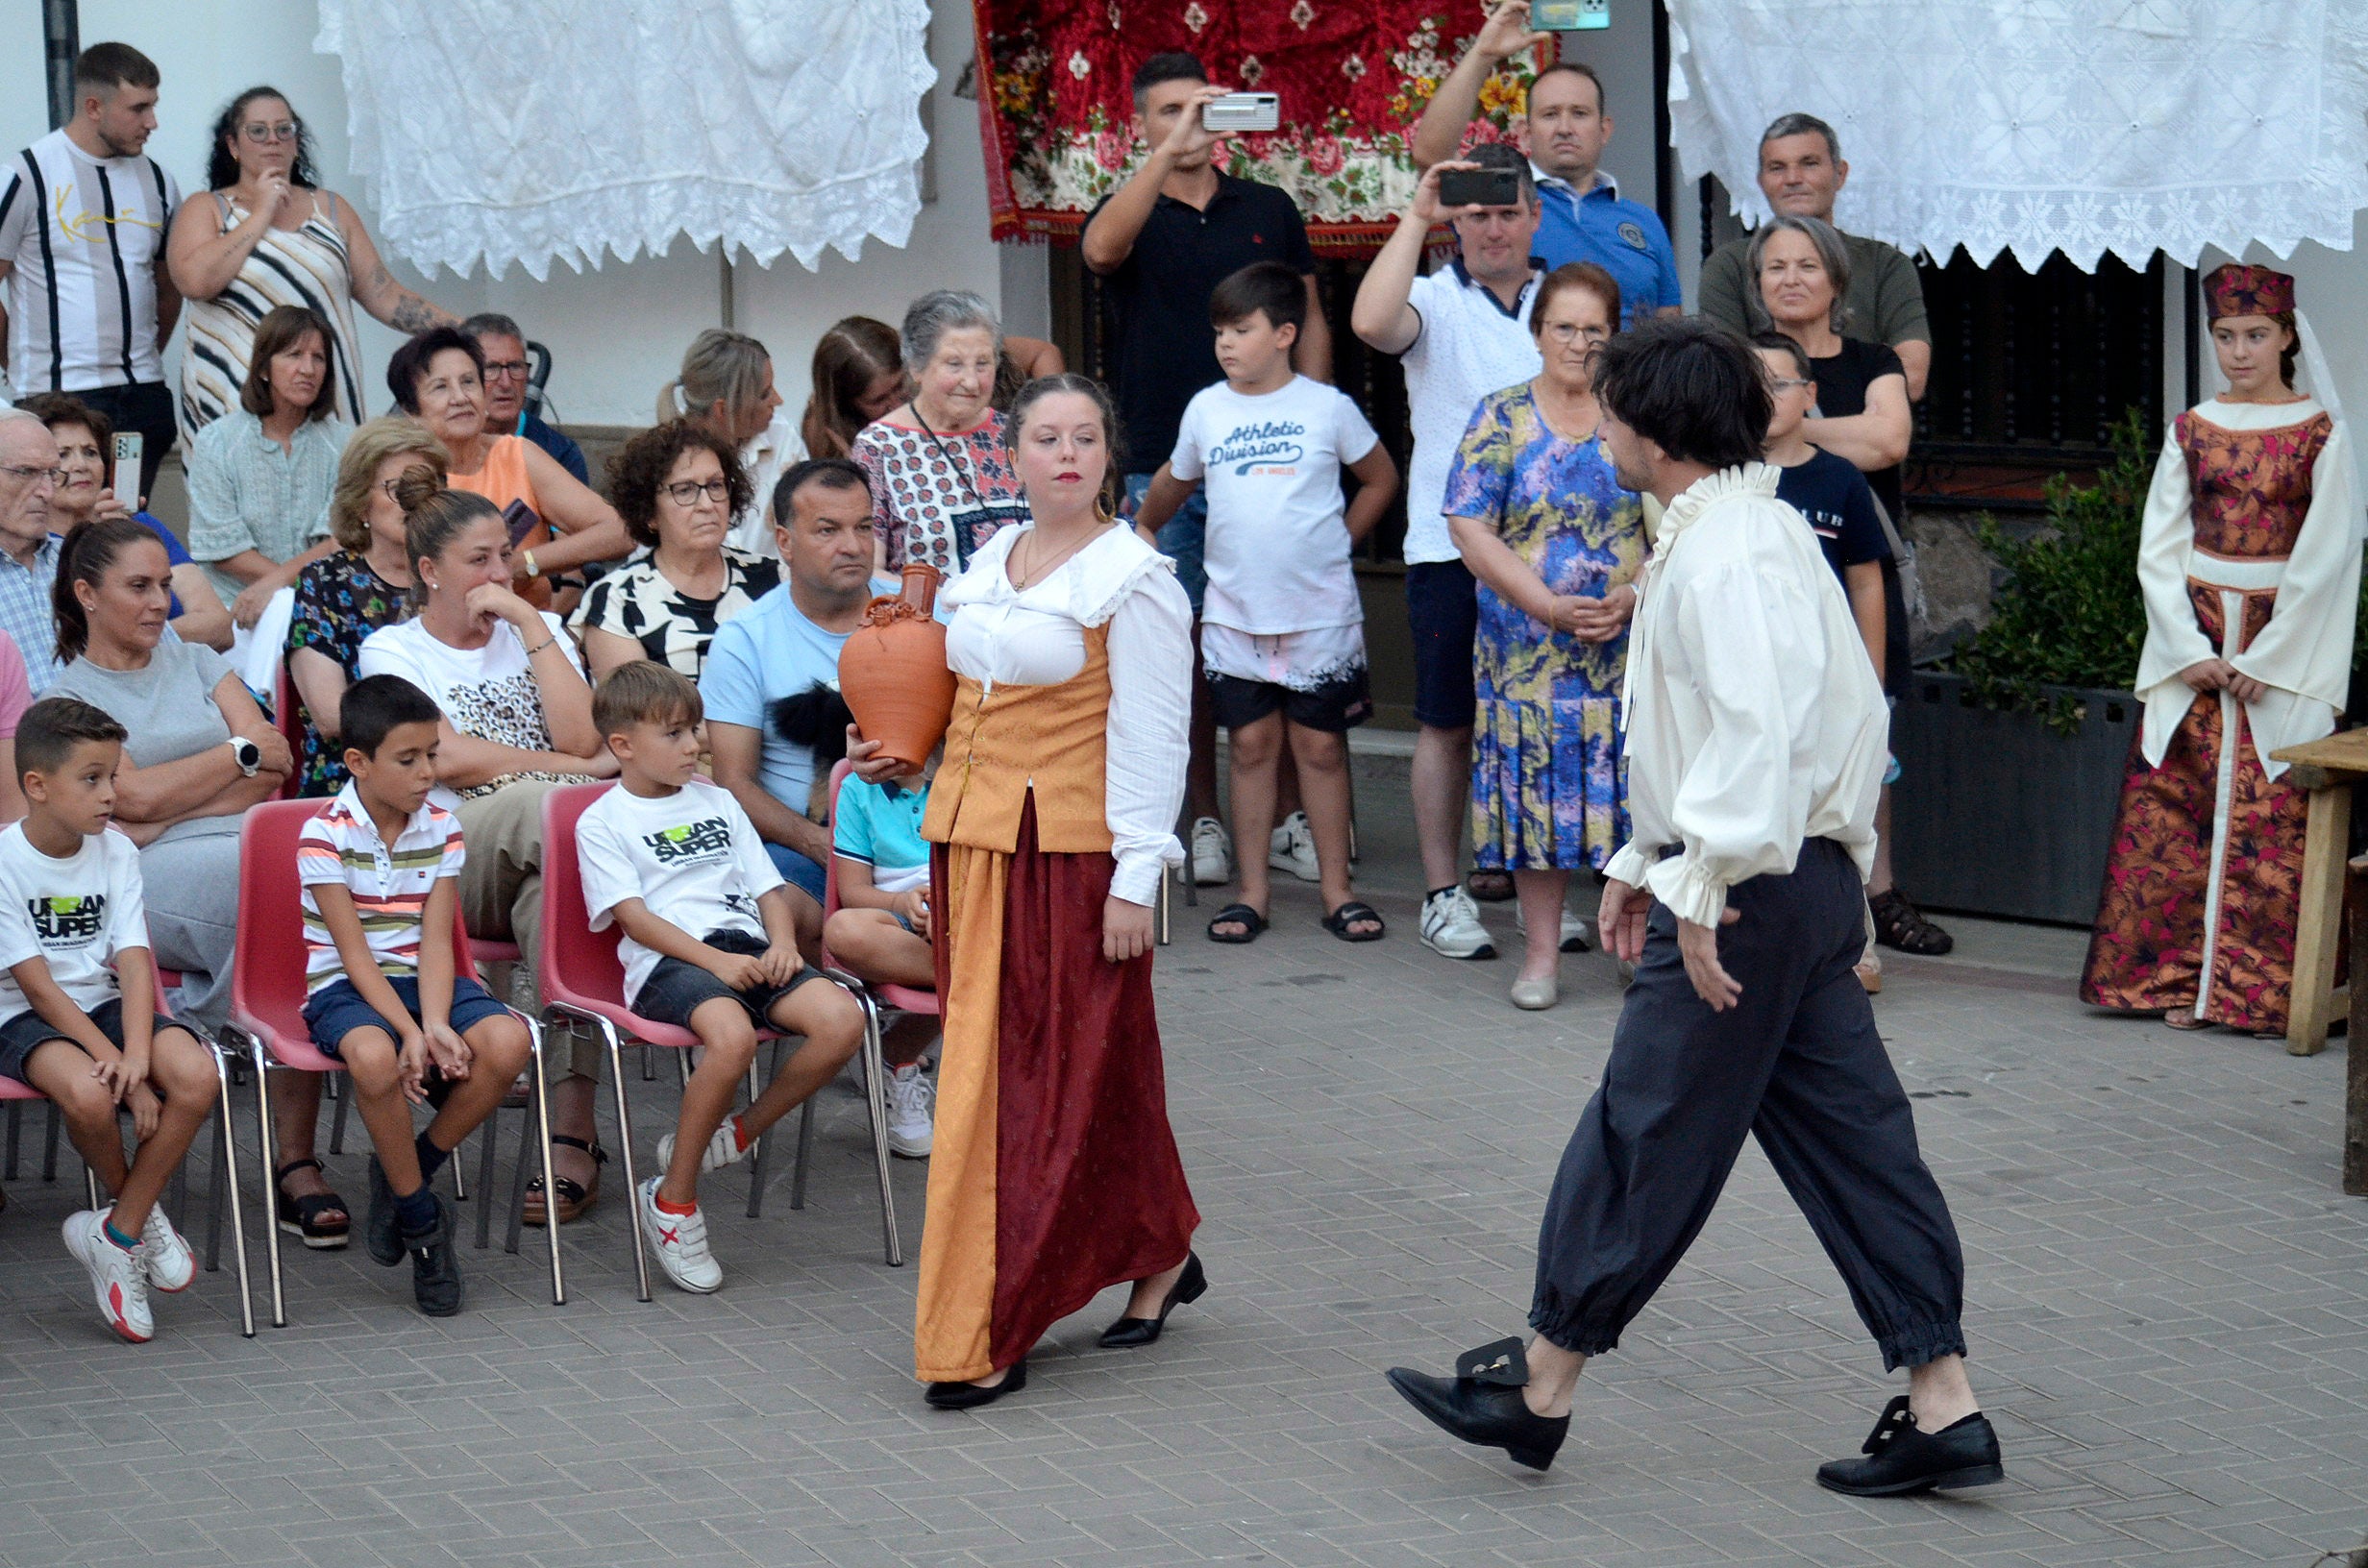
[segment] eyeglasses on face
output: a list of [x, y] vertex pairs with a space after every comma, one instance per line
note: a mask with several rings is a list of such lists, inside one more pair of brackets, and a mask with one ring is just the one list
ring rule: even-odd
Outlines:
[[686, 508], [694, 505], [703, 495], [718, 504], [728, 502], [729, 489], [727, 479], [720, 476], [704, 482], [681, 481], [663, 485], [665, 492], [677, 505]]
[[297, 125], [287, 120], [269, 125], [259, 122], [251, 122], [241, 127], [241, 134], [249, 143], [260, 146], [282, 141], [294, 141], [299, 134]]
[[6, 473], [37, 485], [45, 480], [54, 487], [65, 484], [69, 478], [65, 469], [53, 467], [12, 465], [0, 465], [0, 473]]
[[1767, 383], [1772, 392], [1781, 393], [1813, 388], [1816, 383], [1811, 380], [1770, 377]]
[[524, 360], [506, 360], [503, 361], [490, 361], [485, 364], [483, 373], [486, 380], [500, 379], [525, 379], [530, 371], [530, 364]]
[[1582, 335], [1591, 341], [1599, 342], [1608, 338], [1609, 334], [1604, 329], [1584, 327], [1569, 323], [1547, 323], [1543, 329], [1544, 334], [1557, 344], [1566, 346]]

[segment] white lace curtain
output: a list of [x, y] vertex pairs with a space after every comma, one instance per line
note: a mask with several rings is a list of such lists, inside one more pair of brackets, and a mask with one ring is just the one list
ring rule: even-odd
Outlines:
[[2348, 250], [2355, 212], [2368, 206], [2368, 0], [1668, 0], [1673, 63], [1669, 94], [1675, 143], [1687, 175], [1716, 174], [1747, 223], [1767, 212], [1755, 180], [1759, 135], [1782, 112], [1806, 110], [1835, 125], [1850, 173], [1836, 212], [1840, 227], [1944, 259], [1961, 243], [1983, 265], [2007, 249], [2033, 270], [2056, 248], [2086, 270], [2108, 250], [2140, 269], [2157, 248], [2188, 264], [2208, 245], [2235, 255], [2256, 241], [2282, 257], [2304, 238]]
[[371, 188], [381, 242], [426, 270], [467, 273], [481, 261], [496, 278], [515, 261], [540, 281], [555, 258], [581, 268], [665, 251], [678, 233], [703, 251], [719, 241], [768, 265], [785, 250], [811, 268], [827, 247], [854, 259], [867, 236], [902, 246], [921, 205], [917, 164], [927, 144], [917, 105], [936, 78], [923, 44], [929, 0], [321, 0], [316, 51], [341, 58], [355, 168]]

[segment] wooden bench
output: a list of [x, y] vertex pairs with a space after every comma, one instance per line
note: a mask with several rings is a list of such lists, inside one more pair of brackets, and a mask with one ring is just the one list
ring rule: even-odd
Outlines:
[[2289, 1052], [2306, 1056], [2322, 1050], [2339, 1003], [2333, 980], [2343, 935], [2343, 913], [2353, 784], [2368, 777], [2368, 729], [2354, 729], [2272, 752], [2272, 758], [2289, 765], [2288, 783], [2308, 793], [2304, 868], [2300, 887], [2295, 969], [2286, 1041]]

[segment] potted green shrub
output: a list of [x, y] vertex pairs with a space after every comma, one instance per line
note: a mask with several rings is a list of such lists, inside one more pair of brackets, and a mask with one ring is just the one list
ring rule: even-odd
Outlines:
[[1934, 908], [2085, 925], [2093, 919], [2129, 750], [2143, 714], [2130, 688], [2146, 630], [2135, 568], [2140, 519], [2158, 451], [2134, 409], [2112, 434], [2111, 459], [2087, 485], [2051, 479], [2046, 523], [2019, 538], [1985, 517], [1979, 537], [2000, 570], [1991, 621], [1952, 653], [1947, 670], [1915, 673], [1893, 719], [1892, 744], [1903, 770], [1893, 796], [1893, 859], [1897, 878]]

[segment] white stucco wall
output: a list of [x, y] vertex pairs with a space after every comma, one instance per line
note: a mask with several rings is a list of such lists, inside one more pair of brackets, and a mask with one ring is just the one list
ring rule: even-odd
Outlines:
[[[936, 286], [974, 288], [1008, 313], [1015, 330], [1041, 334], [1049, 329], [1042, 249], [991, 244], [975, 106], [950, 93], [972, 49], [971, 7], [963, 0], [934, 0], [933, 54], [940, 72], [935, 108], [938, 199], [924, 208], [903, 250], [871, 242], [856, 264], [830, 253], [811, 274], [784, 255], [769, 271], [743, 260], [734, 273], [734, 325], [768, 343], [785, 399], [802, 403], [812, 343], [831, 322], [855, 312], [896, 323], [911, 297]], [[558, 417], [574, 423], [648, 423], [657, 387], [673, 376], [682, 350], [698, 330], [720, 323], [721, 279], [718, 259], [678, 240], [670, 255], [576, 276], [560, 267], [541, 284], [514, 267], [506, 281], [442, 276], [431, 282], [390, 257], [405, 282], [457, 314], [489, 307], [509, 312], [555, 354], [550, 390]], [[81, 0], [81, 42], [119, 38], [150, 54], [161, 69], [160, 126], [149, 148], [191, 192], [202, 188], [207, 129], [224, 102], [248, 86], [267, 82], [287, 92], [316, 136], [323, 180], [370, 219], [371, 206], [350, 168], [339, 62], [311, 51], [318, 19], [312, 0]], [[0, 4], [0, 148], [19, 148], [47, 130], [39, 9], [34, 0]], [[382, 370], [398, 335], [365, 320], [361, 343], [372, 412], [387, 407]]]

